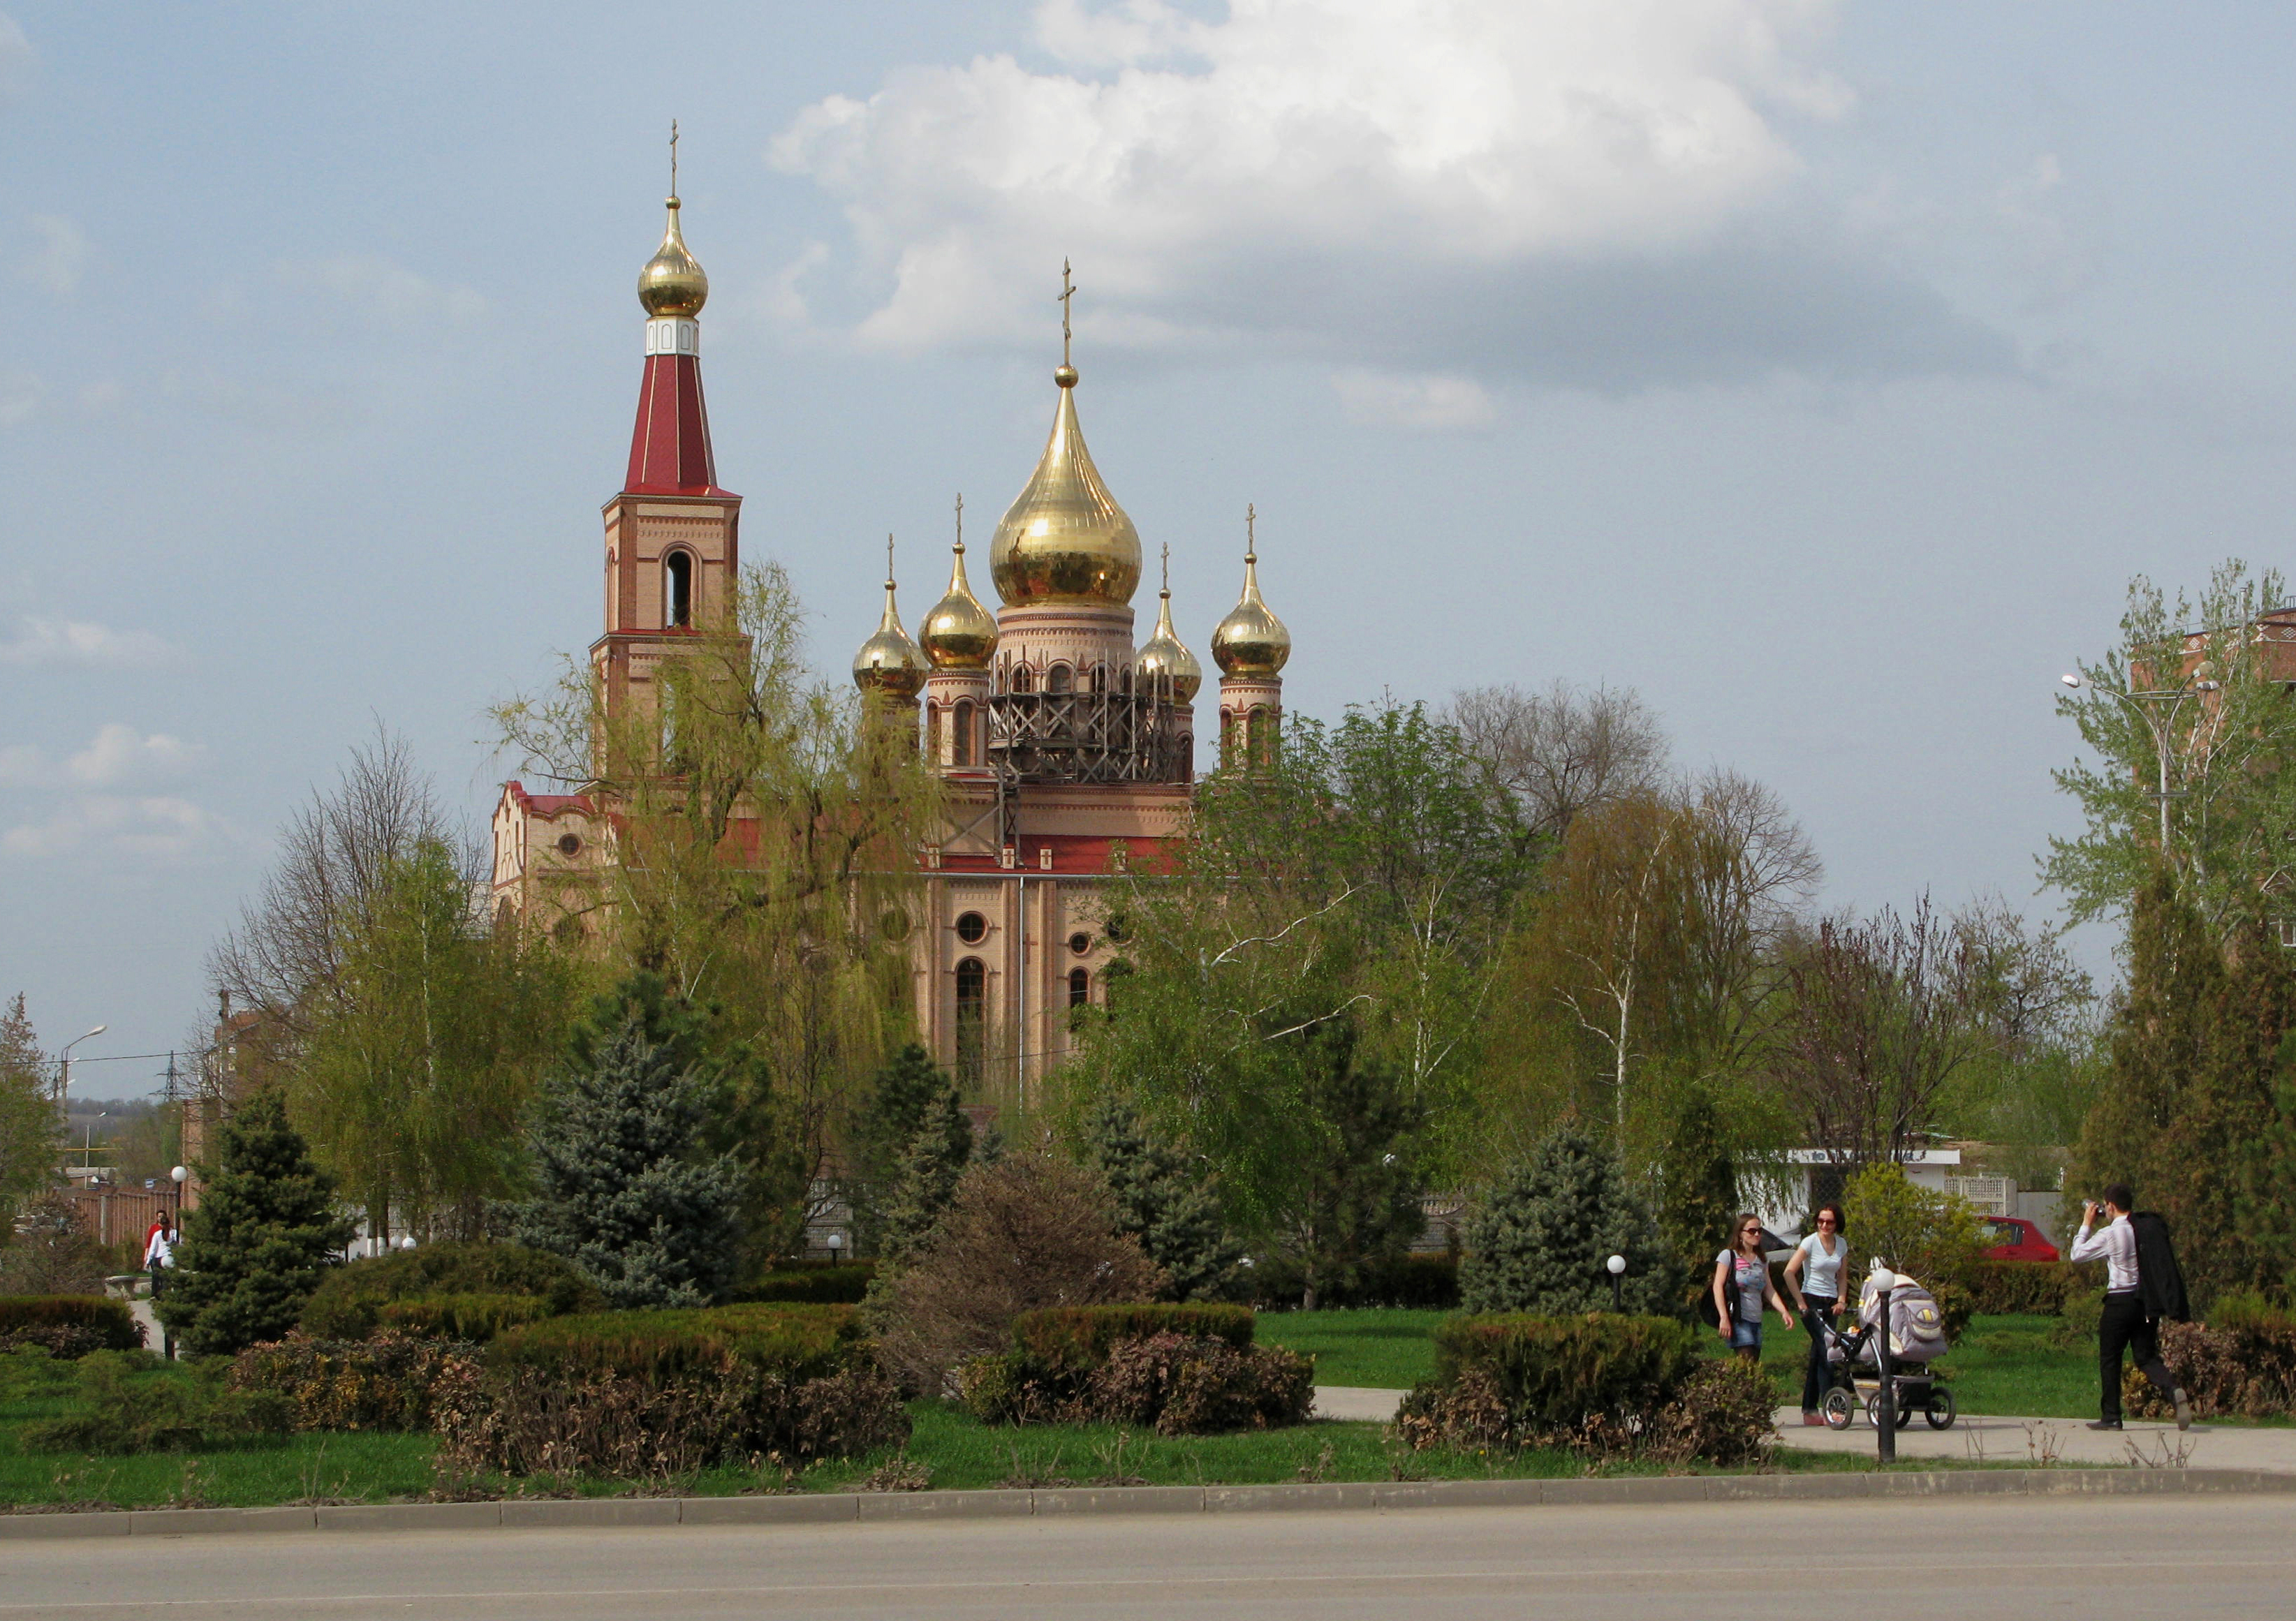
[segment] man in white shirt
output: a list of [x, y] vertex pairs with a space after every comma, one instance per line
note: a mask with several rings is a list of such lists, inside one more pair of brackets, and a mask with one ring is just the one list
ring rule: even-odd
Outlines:
[[2104, 1430], [2122, 1429], [2121, 1402], [2123, 1350], [2134, 1349], [2140, 1371], [2173, 1401], [2179, 1429], [2190, 1427], [2191, 1412], [2186, 1396], [2160, 1357], [2157, 1314], [2148, 1313], [2143, 1291], [2137, 1240], [2129, 1219], [2134, 1193], [2126, 1183], [2115, 1183], [2104, 1189], [2103, 1208], [2107, 1224], [2094, 1232], [2100, 1205], [2094, 1201], [2085, 1203], [2081, 1227], [2067, 1255], [2075, 1264], [2103, 1259], [2107, 1268], [2107, 1287], [2099, 1322], [2101, 1418], [2088, 1428]]

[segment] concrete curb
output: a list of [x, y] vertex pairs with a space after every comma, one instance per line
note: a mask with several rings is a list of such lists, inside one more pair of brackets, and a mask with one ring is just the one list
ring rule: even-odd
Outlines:
[[702, 1498], [511, 1499], [497, 1502], [0, 1514], [0, 1539], [176, 1535], [223, 1533], [818, 1524], [1092, 1514], [1406, 1510], [1449, 1507], [1623, 1506], [1653, 1503], [1831, 1501], [1970, 1495], [2077, 1495], [2296, 1492], [2296, 1474], [2243, 1470], [2113, 1468], [1505, 1480], [960, 1491]]

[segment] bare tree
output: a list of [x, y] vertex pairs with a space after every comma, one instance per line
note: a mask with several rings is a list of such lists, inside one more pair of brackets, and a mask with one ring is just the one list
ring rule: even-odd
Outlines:
[[1442, 718], [1458, 731], [1464, 747], [1496, 783], [1519, 800], [1532, 831], [1559, 841], [1579, 814], [1636, 794], [1657, 791], [1666, 774], [1669, 747], [1657, 717], [1632, 689], [1580, 688], [1559, 679], [1542, 692], [1529, 692], [1510, 683], [1472, 689], [1456, 694]]
[[1983, 1052], [1989, 1038], [1981, 1012], [1986, 968], [1970, 935], [1937, 917], [1925, 894], [1906, 918], [1886, 906], [1863, 921], [1847, 913], [1824, 919], [1788, 960], [1792, 1003], [1775, 1059], [1776, 1079], [1816, 1140], [1837, 1165], [1901, 1161], [1929, 1135], [1939, 1100], [1956, 1074]]
[[340, 973], [347, 925], [365, 921], [389, 873], [428, 842], [451, 849], [473, 882], [481, 876], [477, 848], [440, 803], [430, 781], [414, 764], [406, 739], [379, 725], [373, 741], [353, 750], [332, 792], [316, 790], [281, 831], [277, 862], [256, 900], [243, 907], [240, 921], [210, 950], [209, 969], [212, 989], [258, 1019], [245, 1036], [257, 1065], [283, 1060], [308, 1037], [318, 999], [330, 995]]

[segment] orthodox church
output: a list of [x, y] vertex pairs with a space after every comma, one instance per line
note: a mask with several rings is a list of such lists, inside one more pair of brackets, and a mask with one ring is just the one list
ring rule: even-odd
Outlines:
[[[968, 579], [961, 503], [948, 588], [911, 634], [898, 609], [890, 543], [882, 619], [853, 659], [853, 678], [866, 696], [916, 725], [919, 749], [945, 783], [947, 824], [916, 853], [918, 884], [910, 931], [917, 1028], [934, 1057], [977, 1086], [1021, 1101], [1070, 1048], [1070, 1009], [1102, 1000], [1111, 958], [1110, 881], [1180, 832], [1193, 793], [1200, 664], [1175, 632], [1168, 566], [1153, 632], [1139, 643], [1132, 601], [1144, 573], [1141, 537], [1094, 465], [1078, 417], [1066, 268], [1052, 429], [1034, 470], [995, 529], [988, 557], [997, 610], [981, 602]], [[646, 360], [623, 486], [603, 504], [603, 632], [589, 651], [608, 716], [654, 711], [662, 661], [689, 655], [738, 578], [741, 497], [718, 485], [700, 372], [700, 323], [709, 281], [684, 241], [674, 184], [663, 242], [638, 277]], [[515, 780], [505, 784], [493, 818], [495, 909], [547, 906], [547, 891], [613, 859], [614, 809], [593, 794], [530, 794]], [[1289, 632], [1261, 599], [1249, 513], [1242, 596], [1210, 639], [1218, 669], [1218, 747], [1226, 764], [1263, 757], [1276, 745]]]

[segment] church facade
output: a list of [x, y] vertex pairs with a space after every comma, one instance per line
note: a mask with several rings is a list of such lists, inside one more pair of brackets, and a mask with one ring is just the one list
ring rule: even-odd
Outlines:
[[[1074, 1008], [1103, 1000], [1111, 961], [1110, 883], [1182, 833], [1193, 794], [1203, 670], [1175, 630], [1167, 575], [1153, 629], [1140, 642], [1133, 603], [1144, 570], [1141, 537], [1095, 466], [1078, 417], [1064, 271], [1062, 340], [1050, 432], [1033, 471], [996, 528], [988, 550], [994, 611], [973, 592], [960, 516], [947, 589], [911, 633], [900, 616], [890, 557], [882, 621], [854, 658], [853, 679], [870, 700], [914, 726], [919, 749], [945, 786], [946, 824], [918, 850], [909, 935], [915, 1019], [921, 1040], [977, 1092], [1027, 1103], [1041, 1077], [1068, 1053]], [[640, 274], [646, 364], [623, 487], [604, 503], [603, 631], [589, 655], [608, 715], [651, 712], [662, 661], [690, 654], [738, 579], [740, 496], [718, 486], [700, 373], [700, 322], [709, 282], [684, 240], [675, 194], [662, 245]], [[614, 809], [595, 793], [531, 794], [517, 781], [505, 783], [493, 818], [495, 909], [526, 911], [614, 858]], [[1249, 514], [1242, 595], [1210, 638], [1219, 677], [1213, 737], [1231, 766], [1276, 747], [1289, 633], [1261, 598]]]

